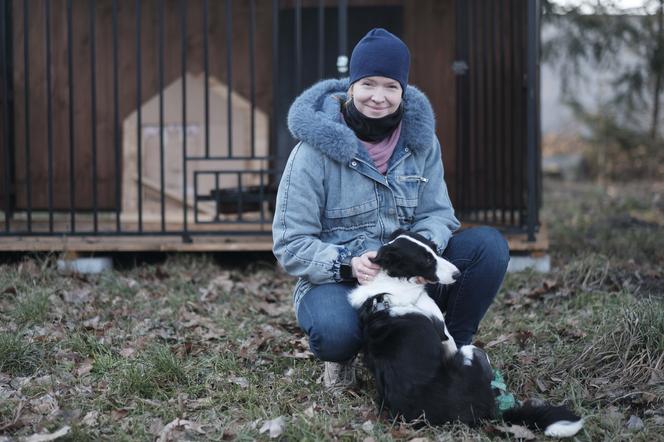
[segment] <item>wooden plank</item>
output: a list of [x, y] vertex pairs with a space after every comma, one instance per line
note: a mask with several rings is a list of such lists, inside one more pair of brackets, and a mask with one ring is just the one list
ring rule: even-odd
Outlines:
[[99, 236], [79, 237], [22, 237], [0, 238], [0, 251], [11, 252], [25, 251], [66, 252], [155, 252], [206, 252], [229, 251], [271, 251], [272, 243], [271, 236], [267, 235], [263, 237], [234, 236], [204, 237], [194, 238], [191, 243], [184, 243], [180, 237], [148, 236], [143, 237], [121, 236], [103, 237]]
[[404, 1], [404, 40], [411, 50], [411, 65], [409, 82], [421, 89], [430, 100], [437, 121], [436, 130], [441, 146], [447, 186], [453, 201], [456, 197], [456, 146], [457, 142], [456, 125], [457, 118], [456, 105], [456, 79], [451, 68], [455, 60], [456, 29], [455, 18], [455, 2], [450, 0], [420, 0], [416, 2]]
[[[184, 243], [179, 236], [99, 236], [69, 237], [65, 236], [55, 237], [0, 237], [0, 251], [40, 251], [57, 252], [62, 251], [85, 252], [146, 252], [150, 251], [179, 252], [272, 251], [272, 240], [271, 235], [234, 235], [230, 234], [215, 236], [193, 236], [191, 243]], [[546, 227], [542, 227], [535, 242], [528, 242], [525, 234], [507, 234], [506, 238], [512, 253], [539, 255], [546, 253], [549, 246], [548, 233]]]

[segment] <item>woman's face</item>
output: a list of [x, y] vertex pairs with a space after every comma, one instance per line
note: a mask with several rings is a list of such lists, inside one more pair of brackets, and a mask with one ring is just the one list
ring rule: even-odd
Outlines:
[[402, 99], [402, 89], [399, 82], [390, 78], [378, 76], [371, 76], [359, 80], [352, 85], [350, 89], [355, 107], [365, 116], [371, 118], [380, 118], [395, 112], [401, 103]]

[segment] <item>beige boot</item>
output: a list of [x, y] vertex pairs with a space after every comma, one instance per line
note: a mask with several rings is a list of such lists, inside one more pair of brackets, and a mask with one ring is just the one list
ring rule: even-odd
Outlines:
[[325, 367], [323, 377], [323, 383], [327, 391], [334, 393], [339, 393], [356, 386], [355, 363], [355, 358], [353, 358], [348, 361], [339, 363], [335, 362], [325, 362]]

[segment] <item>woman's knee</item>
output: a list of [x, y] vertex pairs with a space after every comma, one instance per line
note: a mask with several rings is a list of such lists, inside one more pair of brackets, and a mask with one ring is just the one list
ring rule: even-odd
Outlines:
[[317, 358], [327, 361], [341, 362], [349, 359], [356, 355], [362, 346], [361, 331], [357, 321], [339, 321], [338, 319], [330, 318], [323, 319], [321, 318], [313, 324], [308, 331], [310, 349]]
[[319, 286], [305, 295], [299, 305], [297, 314], [299, 325], [308, 336], [311, 351], [317, 358], [327, 361], [342, 361], [350, 359], [359, 351], [362, 343], [359, 319], [355, 310], [347, 301], [348, 288], [337, 284], [330, 284], [325, 286]]
[[500, 264], [506, 268], [509, 261], [509, 247], [507, 242], [503, 235], [495, 228], [487, 226], [481, 226], [472, 229], [477, 237], [479, 245], [479, 250], [483, 259]]

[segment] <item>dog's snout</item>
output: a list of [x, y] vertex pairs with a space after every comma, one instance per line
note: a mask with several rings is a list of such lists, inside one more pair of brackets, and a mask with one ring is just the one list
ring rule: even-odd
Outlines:
[[458, 277], [462, 274], [461, 273], [459, 270], [454, 270], [452, 274], [452, 278], [456, 279]]

